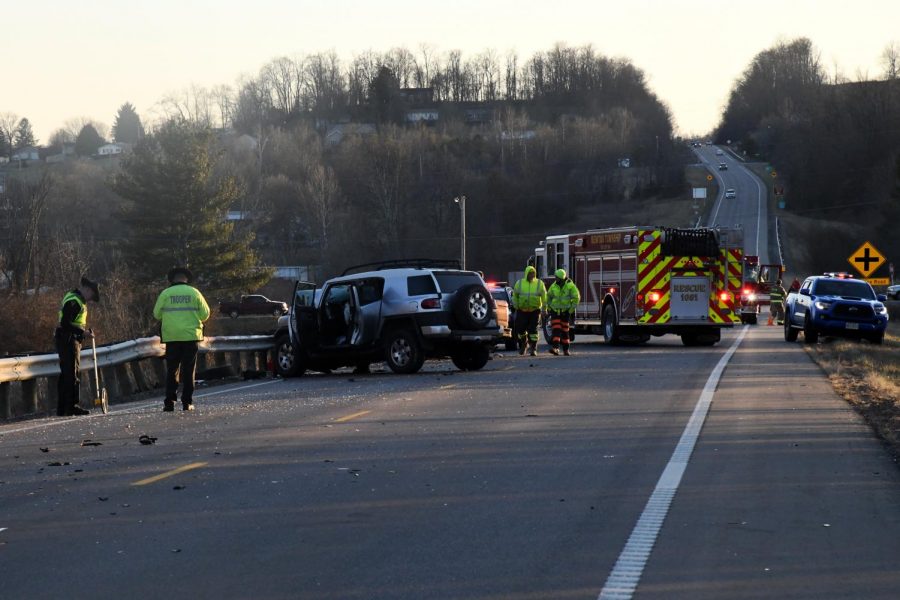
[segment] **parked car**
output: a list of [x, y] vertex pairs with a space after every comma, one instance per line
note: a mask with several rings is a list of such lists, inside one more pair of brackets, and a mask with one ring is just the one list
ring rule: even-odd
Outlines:
[[516, 340], [514, 336], [514, 331], [515, 309], [512, 302], [512, 288], [508, 286], [506, 282], [488, 282], [488, 290], [494, 299], [496, 305], [498, 324], [503, 329], [502, 342], [506, 350], [511, 351], [516, 350], [517, 346]]
[[728, 188], [725, 193], [725, 198], [728, 199], [732, 199], [736, 198], [736, 191], [732, 188]]
[[786, 341], [792, 342], [797, 340], [798, 335], [802, 330], [806, 343], [816, 343], [820, 335], [860, 339], [866, 339], [876, 344], [882, 344], [889, 318], [887, 308], [883, 303], [887, 296], [876, 294], [871, 285], [864, 281], [831, 274], [806, 278], [798, 292], [789, 293], [785, 305], [784, 337]]
[[449, 357], [460, 370], [479, 370], [490, 360], [490, 349], [502, 340], [503, 331], [498, 322], [494, 301], [479, 273], [457, 269], [451, 262], [417, 260], [376, 263], [348, 269], [342, 276], [328, 280], [317, 293], [314, 284], [298, 281], [288, 323], [288, 338], [291, 360], [287, 369], [287, 347], [283, 354], [285, 365], [279, 369], [283, 376], [302, 375], [306, 370], [321, 371], [350, 366], [365, 373], [371, 363], [384, 361], [395, 373], [416, 373], [427, 359]]
[[272, 315], [279, 317], [288, 312], [288, 306], [285, 302], [279, 301], [271, 300], [261, 295], [243, 295], [239, 302], [232, 302], [224, 301], [219, 303], [219, 311], [233, 318], [237, 318], [242, 315]]
[[727, 163], [723, 162], [720, 162], [718, 165], [718, 170], [728, 170], [728, 166]]

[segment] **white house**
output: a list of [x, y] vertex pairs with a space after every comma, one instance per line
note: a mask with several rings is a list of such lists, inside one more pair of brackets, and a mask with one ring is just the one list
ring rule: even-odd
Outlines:
[[438, 109], [428, 108], [422, 109], [411, 109], [406, 111], [405, 118], [406, 122], [411, 123], [436, 123], [439, 119], [439, 113]]
[[97, 156], [109, 156], [120, 155], [124, 153], [125, 149], [125, 145], [121, 143], [108, 143], [110, 144], [105, 144], [99, 147], [97, 151]]
[[11, 161], [35, 161], [39, 160], [39, 151], [37, 147], [29, 146], [19, 150], [11, 156]]

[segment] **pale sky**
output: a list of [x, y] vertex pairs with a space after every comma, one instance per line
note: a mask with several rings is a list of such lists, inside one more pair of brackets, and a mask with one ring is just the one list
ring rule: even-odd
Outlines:
[[590, 43], [604, 55], [627, 57], [646, 72], [652, 89], [669, 105], [680, 133], [702, 133], [715, 126], [732, 83], [755, 54], [779, 40], [802, 36], [812, 39], [830, 73], [835, 66], [852, 79], [858, 71], [880, 75], [879, 56], [888, 42], [900, 39], [900, 0], [601, 0], [586, 1], [510, 0], [329, 0], [325, 1], [247, 0], [0, 0], [2, 75], [0, 79], [0, 112], [10, 111], [29, 118], [41, 143], [68, 118], [87, 116], [111, 125], [119, 105], [130, 100], [146, 120], [162, 95], [193, 85], [233, 84], [240, 75], [253, 74], [272, 57], [334, 50], [345, 60], [362, 51], [405, 46], [414, 52], [423, 41], [443, 52], [457, 48], [473, 54], [490, 47], [502, 54], [513, 48], [523, 57], [561, 41], [572, 46]]

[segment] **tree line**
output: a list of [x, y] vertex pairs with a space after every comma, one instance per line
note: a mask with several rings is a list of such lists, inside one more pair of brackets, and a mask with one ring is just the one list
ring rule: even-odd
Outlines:
[[[163, 119], [145, 130], [132, 105], [122, 105], [113, 130], [113, 139], [122, 139], [126, 128], [134, 141], [133, 152], [113, 161], [79, 159], [12, 172], [7, 200], [18, 209], [6, 222], [33, 222], [32, 253], [18, 254], [22, 233], [0, 238], [0, 255], [8, 289], [22, 293], [71, 281], [87, 270], [122, 285], [121, 339], [147, 330], [146, 297], [174, 263], [192, 266], [212, 298], [255, 289], [272, 274], [264, 265], [314, 265], [321, 280], [354, 263], [413, 256], [457, 257], [461, 216], [452, 198], [467, 196], [469, 266], [500, 276], [520, 268], [542, 236], [565, 229], [589, 212], [592, 228], [606, 225], [630, 200], [676, 196], [683, 193], [684, 148], [674, 142], [669, 110], [650, 90], [642, 71], [627, 61], [600, 56], [590, 48], [556, 47], [520, 63], [509, 56], [502, 70], [490, 52], [465, 60], [457, 53], [418, 59], [399, 51], [359, 57], [346, 66], [327, 54], [271, 62], [235, 90], [219, 95], [194, 88], [162, 99]], [[442, 119], [429, 125], [405, 123], [401, 112], [409, 107], [400, 90], [430, 82]], [[77, 143], [82, 134], [105, 138], [94, 122], [82, 122], [74, 139], [70, 135], [60, 143]], [[487, 111], [480, 123], [468, 123], [463, 110], [473, 106]], [[335, 123], [344, 129], [338, 139], [324, 136]], [[623, 156], [631, 159], [631, 168], [619, 167]]]
[[[838, 71], [829, 73], [810, 39], [802, 38], [780, 43], [757, 54], [733, 86], [716, 133], [717, 143], [731, 141], [738, 144], [750, 157], [770, 161], [776, 168], [780, 182], [785, 186], [787, 211], [813, 221], [839, 222], [862, 227], [867, 238], [889, 256], [900, 257], [900, 245], [896, 233], [900, 212], [900, 200], [896, 191], [900, 178], [900, 46], [889, 44], [881, 55], [883, 72], [879, 78], [860, 73], [852, 81]], [[826, 270], [844, 269], [848, 247], [862, 244], [857, 233], [844, 233], [846, 239], [817, 239], [815, 227], [807, 243], [814, 247], [814, 262], [808, 267]]]

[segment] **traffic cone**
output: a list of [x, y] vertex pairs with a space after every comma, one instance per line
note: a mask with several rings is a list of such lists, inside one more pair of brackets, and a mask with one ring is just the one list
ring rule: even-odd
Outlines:
[[772, 314], [770, 313], [767, 324], [769, 326], [774, 326], [774, 318]]

